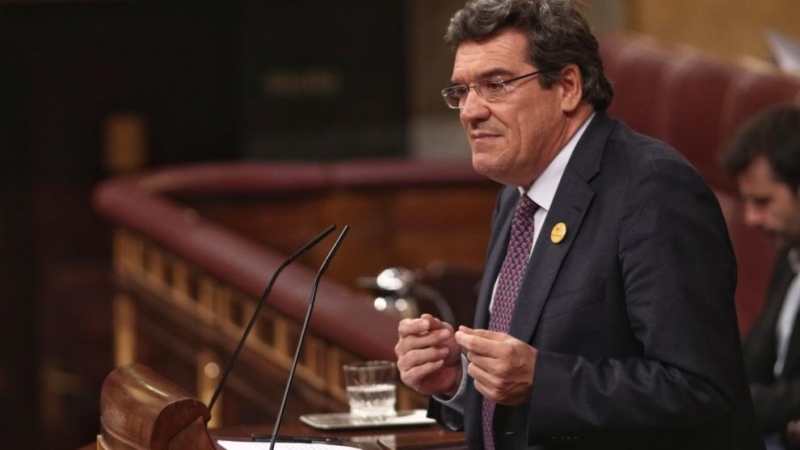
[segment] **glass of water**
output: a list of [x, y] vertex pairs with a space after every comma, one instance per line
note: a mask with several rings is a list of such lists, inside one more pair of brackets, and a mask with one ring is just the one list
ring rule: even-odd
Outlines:
[[396, 401], [396, 367], [394, 362], [388, 361], [369, 361], [347, 364], [343, 368], [346, 388], [351, 416], [355, 421], [362, 421], [366, 422], [381, 421], [396, 415], [395, 405]]

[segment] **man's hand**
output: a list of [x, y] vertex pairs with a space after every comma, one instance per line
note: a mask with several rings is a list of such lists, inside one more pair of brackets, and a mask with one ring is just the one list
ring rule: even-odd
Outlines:
[[460, 348], [455, 340], [452, 326], [428, 314], [423, 314], [419, 319], [403, 319], [398, 326], [399, 339], [394, 350], [398, 358], [397, 366], [400, 372], [401, 380], [411, 388], [425, 395], [442, 395], [451, 397], [456, 393], [461, 380]]
[[477, 330], [462, 326], [455, 334], [456, 341], [467, 351], [466, 355], [470, 362], [468, 369], [468, 374], [473, 377], [475, 388], [487, 398], [498, 404], [509, 405], [519, 405], [524, 403], [529, 397], [534, 376], [537, 350], [525, 343], [507, 334], [483, 330]]

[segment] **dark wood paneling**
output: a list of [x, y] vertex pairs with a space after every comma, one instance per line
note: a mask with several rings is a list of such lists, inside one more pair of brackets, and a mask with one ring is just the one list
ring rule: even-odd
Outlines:
[[399, 156], [405, 154], [405, 87], [404, 2], [400, 0], [353, 0], [333, 2], [325, 0], [279, 1], [242, 0], [242, 84], [244, 104], [244, 143], [248, 155], [255, 158], [328, 160], [361, 157]]
[[3, 56], [3, 68], [0, 72], [0, 169], [0, 307], [2, 311], [0, 317], [0, 367], [0, 404], [7, 405], [0, 409], [0, 448], [26, 448], [35, 434], [38, 411], [35, 317], [35, 299], [31, 287], [35, 284], [34, 269], [32, 220], [33, 215], [30, 173], [30, 154], [26, 152], [25, 131], [29, 105], [17, 92], [29, 90], [28, 78], [22, 67], [25, 52], [13, 45], [8, 32], [11, 22], [0, 8], [0, 52]]
[[112, 366], [110, 322], [110, 228], [91, 211], [90, 194], [94, 185], [105, 177], [102, 142], [103, 122], [110, 113], [132, 111], [145, 117], [149, 125], [149, 166], [237, 158], [237, 71], [236, 2], [194, 1], [165, 1], [0, 4], [0, 51], [5, 59], [0, 77], [0, 162], [3, 201], [0, 207], [0, 300], [3, 310], [0, 338], [11, 345], [4, 346], [0, 369], [0, 402], [7, 406], [0, 415], [0, 448], [70, 449], [92, 440], [97, 431], [100, 384]]

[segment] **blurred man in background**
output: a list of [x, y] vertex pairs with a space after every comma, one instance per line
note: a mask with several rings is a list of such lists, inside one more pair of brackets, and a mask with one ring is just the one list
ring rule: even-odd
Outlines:
[[800, 448], [800, 438], [797, 424], [789, 425], [792, 419], [800, 417], [800, 333], [795, 333], [800, 305], [800, 206], [800, 108], [795, 105], [781, 105], [767, 109], [747, 122], [723, 157], [723, 166], [728, 173], [735, 176], [744, 204], [745, 223], [773, 237], [777, 245], [777, 256], [767, 294], [767, 303], [744, 343], [744, 356], [752, 396], [760, 429], [766, 436], [768, 449]]

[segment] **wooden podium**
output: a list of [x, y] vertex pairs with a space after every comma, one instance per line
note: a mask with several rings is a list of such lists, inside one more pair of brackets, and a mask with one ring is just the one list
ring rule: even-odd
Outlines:
[[[136, 363], [117, 368], [107, 376], [101, 391], [101, 429], [95, 444], [84, 446], [80, 450], [219, 450], [206, 427], [211, 414], [206, 406], [145, 365]], [[324, 435], [342, 438], [345, 445], [368, 450], [418, 450], [425, 449], [448, 450], [465, 450], [464, 434], [448, 432], [435, 425], [394, 429], [328, 431]], [[216, 435], [235, 440], [248, 439], [252, 432], [265, 433], [264, 427], [244, 426], [215, 431]], [[283, 428], [290, 435], [317, 435], [317, 431], [290, 421]]]
[[206, 428], [206, 424], [210, 418], [209, 410], [205, 405], [151, 369], [141, 364], [135, 363], [117, 368], [106, 377], [101, 392], [101, 431], [97, 438], [97, 450], [182, 450], [187, 449], [212, 450], [216, 448]]

